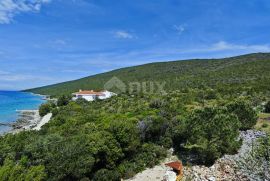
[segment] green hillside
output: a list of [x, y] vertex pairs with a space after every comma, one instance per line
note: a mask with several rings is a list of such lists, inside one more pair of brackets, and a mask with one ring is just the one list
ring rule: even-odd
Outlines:
[[[261, 123], [256, 125], [258, 113], [267, 115], [270, 96], [269, 92], [270, 84], [270, 54], [251, 54], [231, 58], [216, 60], [192, 60], [150, 64], [122, 69], [73, 81], [45, 87], [29, 90], [36, 93], [58, 95], [63, 93], [67, 94], [80, 89], [103, 89], [103, 84], [115, 76], [127, 83], [135, 81], [142, 82], [156, 81], [161, 82], [166, 82], [166, 94], [120, 94], [109, 99], [90, 102], [83, 99], [71, 100], [69, 96], [60, 96], [56, 102], [50, 101], [40, 106], [39, 111], [41, 115], [52, 113], [52, 119], [38, 131], [34, 130], [24, 131], [17, 134], [8, 134], [0, 138], [0, 180], [38, 180], [67, 181], [71, 180], [116, 181], [133, 177], [135, 174], [159, 164], [161, 160], [168, 156], [167, 150], [173, 148], [175, 156], [183, 162], [184, 166], [200, 165], [211, 166], [215, 161], [223, 156], [237, 154], [243, 140], [238, 139], [240, 131], [261, 128], [268, 129], [266, 124]], [[268, 169], [270, 143], [270, 137], [266, 137], [261, 144], [253, 144], [245, 149], [252, 149], [252, 158], [248, 154], [240, 163], [234, 173], [241, 171], [245, 175], [245, 165], [256, 164], [253, 168], [259, 168]], [[258, 178], [265, 178], [263, 174], [250, 169], [251, 173]]]
[[223, 91], [233, 91], [233, 92], [245, 89], [263, 90], [269, 90], [270, 86], [270, 53], [257, 53], [222, 59], [207, 59], [187, 60], [167, 62], [155, 63], [148, 64], [120, 69], [109, 72], [91, 76], [76, 80], [38, 88], [27, 90], [28, 91], [41, 94], [46, 94], [55, 96], [59, 96], [61, 94], [69, 94], [80, 89], [103, 89], [106, 82], [115, 76], [126, 83], [135, 81], [142, 82], [157, 81], [166, 83], [165, 89], [169, 91], [190, 88], [197, 88], [206, 87], [217, 88]]

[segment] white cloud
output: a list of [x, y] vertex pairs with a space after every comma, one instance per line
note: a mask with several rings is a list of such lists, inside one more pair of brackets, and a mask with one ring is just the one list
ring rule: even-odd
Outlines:
[[32, 80], [33, 78], [32, 76], [18, 75], [5, 75], [1, 76], [0, 80], [3, 81], [9, 81], [7, 82], [12, 81], [19, 81]]
[[0, 81], [8, 81], [6, 82], [13, 81], [20, 81], [33, 79], [35, 77], [28, 75], [23, 75], [17, 74], [17, 75], [10, 72], [5, 71], [1, 71], [0, 69]]
[[49, 77], [44, 77], [46, 76], [41, 77], [38, 77], [33, 75], [19, 74], [15, 74], [11, 72], [5, 71], [0, 70], [0, 81], [8, 82], [25, 81], [43, 80], [51, 80], [51, 78]]
[[116, 31], [115, 33], [115, 37], [117, 38], [126, 39], [132, 39], [136, 37], [130, 33], [126, 31], [118, 30], [120, 31]]
[[7, 24], [11, 23], [15, 15], [24, 12], [36, 12], [40, 11], [42, 4], [45, 4], [50, 2], [52, 0], [0, 0], [0, 24]]
[[176, 30], [179, 35], [180, 35], [185, 31], [185, 27], [182, 25], [175, 25], [173, 26], [174, 30]]
[[88, 73], [88, 71], [81, 70], [67, 69], [66, 70], [62, 70], [63, 73], [77, 73], [81, 74]]
[[[102, 56], [103, 60], [109, 60], [119, 67], [137, 65], [146, 63], [151, 62], [163, 61], [184, 59], [203, 58], [220, 58], [228, 56], [232, 56], [242, 54], [262, 52], [270, 52], [270, 45], [258, 44], [259, 45], [253, 44], [254, 45], [237, 44], [229, 43], [224, 41], [220, 41], [215, 43], [207, 45], [198, 45], [197, 47], [191, 48], [162, 47], [154, 47], [150, 49], [130, 51], [120, 55], [112, 55], [110, 54], [103, 57]], [[92, 58], [94, 61], [98, 59]], [[107, 64], [103, 64], [103, 68]], [[100, 64], [100, 61], [96, 62]]]
[[213, 51], [231, 50], [242, 50], [254, 52], [269, 52], [270, 50], [270, 46], [268, 45], [250, 45], [238, 44], [234, 44], [223, 41], [218, 41], [220, 42], [215, 43], [209, 47], [204, 50]]

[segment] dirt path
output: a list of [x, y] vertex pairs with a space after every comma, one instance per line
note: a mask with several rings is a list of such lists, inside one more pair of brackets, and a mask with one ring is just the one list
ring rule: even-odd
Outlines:
[[49, 122], [52, 116], [52, 113], [47, 113], [49, 114], [45, 115], [37, 125], [37, 126], [32, 129], [34, 130], [40, 130], [42, 126]]
[[152, 168], [149, 168], [140, 173], [139, 173], [132, 178], [130, 179], [124, 180], [127, 181], [162, 181], [165, 174], [168, 168], [168, 167], [165, 166], [165, 162], [166, 163], [178, 160], [177, 157], [173, 156], [169, 156], [169, 158], [166, 158], [161, 164], [156, 166]]

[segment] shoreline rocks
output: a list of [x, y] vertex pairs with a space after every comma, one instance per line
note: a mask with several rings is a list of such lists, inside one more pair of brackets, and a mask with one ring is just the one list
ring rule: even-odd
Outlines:
[[19, 113], [18, 118], [15, 122], [11, 123], [10, 124], [12, 128], [11, 130], [3, 134], [14, 133], [12, 134], [16, 133], [21, 132], [19, 131], [29, 130], [36, 126], [41, 120], [41, 116], [40, 118], [39, 111], [37, 110], [19, 110], [21, 111], [16, 111]]

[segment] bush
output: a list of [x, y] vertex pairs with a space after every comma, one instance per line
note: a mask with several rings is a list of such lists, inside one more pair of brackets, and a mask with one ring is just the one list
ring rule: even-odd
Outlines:
[[160, 146], [154, 144], [150, 144], [146, 143], [147, 144], [143, 144], [141, 148], [137, 150], [137, 152], [134, 156], [133, 154], [132, 160], [122, 162], [118, 167], [118, 171], [122, 176], [125, 179], [133, 177], [135, 174], [139, 172], [144, 170], [146, 168], [152, 167], [160, 163], [159, 162], [159, 161], [167, 156], [167, 150]]
[[67, 105], [70, 101], [72, 97], [71, 96], [63, 95], [59, 97], [57, 101], [57, 106], [63, 106]]
[[269, 100], [265, 106], [265, 111], [266, 113], [270, 113], [270, 102]]
[[76, 101], [76, 103], [82, 105], [86, 105], [90, 103], [86, 100], [87, 99], [82, 98], [78, 98]]
[[139, 132], [136, 125], [127, 121], [113, 121], [110, 123], [110, 127], [109, 130], [113, 135], [114, 136], [124, 152], [129, 153], [136, 152], [140, 144], [140, 141]]
[[53, 117], [55, 117], [58, 113], [59, 112], [58, 108], [53, 108], [51, 112], [52, 112]]
[[39, 181], [46, 180], [47, 175], [45, 171], [45, 167], [41, 165], [31, 166], [26, 165], [28, 164], [23, 164], [28, 161], [27, 158], [23, 157], [18, 163], [11, 159], [5, 159], [5, 160], [2, 166], [0, 166], [0, 176], [1, 180], [32, 180]]
[[262, 128], [267, 128], [269, 125], [267, 123], [263, 123], [262, 126]]
[[156, 99], [152, 100], [149, 104], [150, 109], [151, 108], [158, 109], [166, 105], [166, 102], [160, 99]]
[[104, 169], [100, 169], [102, 170], [98, 170], [95, 174], [93, 180], [94, 181], [119, 181], [121, 178], [119, 173], [115, 171]]
[[42, 117], [49, 113], [50, 111], [51, 113], [52, 107], [50, 103], [45, 103], [43, 104], [39, 107], [39, 115]]
[[235, 152], [240, 147], [240, 142], [236, 140], [238, 139], [240, 123], [235, 115], [229, 113], [226, 108], [205, 108], [200, 110], [195, 110], [188, 118], [186, 128], [186, 137], [185, 148], [190, 151], [197, 153], [199, 161], [205, 164], [212, 164], [215, 160], [219, 158], [223, 155], [228, 153], [231, 154]]
[[256, 125], [257, 119], [257, 115], [256, 111], [252, 109], [252, 106], [248, 103], [244, 101], [239, 101], [239, 100], [232, 103], [229, 103], [227, 106], [228, 110], [232, 113], [236, 115], [238, 119], [241, 123], [241, 130], [246, 130], [251, 128]]

